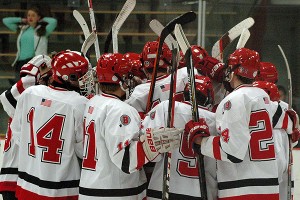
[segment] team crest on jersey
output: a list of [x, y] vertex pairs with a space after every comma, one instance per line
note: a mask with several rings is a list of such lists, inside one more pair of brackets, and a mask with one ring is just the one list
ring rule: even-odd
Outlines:
[[156, 111], [154, 111], [150, 113], [150, 119], [153, 120], [154, 120], [156, 113]]
[[232, 102], [228, 101], [224, 104], [224, 110], [230, 110], [231, 108], [231, 103]]
[[228, 129], [224, 129], [226, 130], [223, 130], [221, 134], [222, 140], [226, 143], [228, 143], [230, 138], [229, 134], [229, 130]]
[[122, 115], [120, 118], [121, 124], [125, 125], [124, 126], [128, 125], [131, 121], [131, 118], [127, 115]]

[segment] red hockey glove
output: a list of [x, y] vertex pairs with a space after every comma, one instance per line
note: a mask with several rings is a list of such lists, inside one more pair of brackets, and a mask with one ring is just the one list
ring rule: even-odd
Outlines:
[[286, 112], [293, 122], [293, 130], [291, 135], [292, 139], [292, 141], [293, 143], [298, 141], [300, 138], [300, 133], [298, 128], [299, 126], [299, 119], [298, 115], [294, 110], [290, 109], [286, 111]]
[[224, 67], [224, 63], [222, 63], [218, 60], [217, 59], [210, 56], [206, 56], [203, 60], [198, 69], [202, 75], [207, 76], [216, 81], [220, 83], [223, 81], [223, 76], [224, 72], [223, 71]]
[[40, 66], [44, 64], [49, 65], [51, 60], [51, 58], [49, 56], [45, 55], [38, 55], [31, 59], [27, 64], [23, 65], [20, 71], [20, 76], [22, 77], [27, 75], [31, 75], [36, 77], [38, 80], [40, 73], [40, 69], [39, 71]]
[[292, 121], [293, 123], [293, 129], [298, 128], [299, 126], [299, 119], [298, 115], [294, 110], [290, 109], [286, 111], [286, 112]]
[[293, 130], [291, 137], [293, 143], [294, 143], [298, 141], [299, 141], [300, 137], [300, 132], [298, 128], [297, 128]]
[[201, 137], [206, 137], [210, 136], [209, 128], [206, 122], [202, 117], [201, 119], [200, 117], [199, 122], [195, 122], [192, 120], [189, 121], [185, 126], [184, 135], [188, 138], [189, 146], [193, 146], [193, 144], [196, 138]]

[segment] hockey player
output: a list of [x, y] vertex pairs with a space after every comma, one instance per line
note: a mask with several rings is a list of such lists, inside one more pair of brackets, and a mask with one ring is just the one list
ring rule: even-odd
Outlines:
[[2, 93], [0, 97], [3, 107], [9, 116], [9, 120], [4, 147], [0, 178], [0, 190], [2, 194], [4, 200], [12, 200], [16, 199], [15, 194], [17, 184], [18, 170], [18, 166], [19, 150], [14, 140], [11, 140], [12, 132], [10, 127], [11, 121], [15, 111], [16, 104], [22, 92], [29, 87], [34, 85], [40, 82], [41, 78], [39, 78], [40, 74], [44, 74], [50, 71], [50, 64], [51, 58], [45, 55], [39, 55], [32, 58], [29, 62], [22, 66], [20, 73], [21, 78], [17, 83], [7, 90]]
[[148, 129], [145, 135], [140, 136], [141, 120], [137, 111], [132, 107], [124, 102], [130, 81], [130, 68], [122, 54], [116, 53], [114, 54], [103, 54], [98, 61], [96, 70], [100, 88], [103, 93], [95, 96], [87, 103], [84, 115], [85, 123], [85, 131], [84, 152], [82, 166], [82, 171], [80, 181], [79, 199], [83, 200], [102, 199], [122, 199], [126, 200], [141, 199], [145, 198], [146, 194], [146, 177], [142, 166], [160, 154], [168, 151], [179, 146], [180, 134], [182, 130], [174, 129]]
[[[160, 58], [159, 65], [157, 72], [157, 76], [154, 91], [152, 103], [152, 108], [161, 102], [169, 98], [170, 84], [170, 80], [171, 76], [169, 76], [168, 70], [171, 64], [171, 60], [172, 56], [171, 52], [167, 45], [164, 42], [162, 49], [162, 54]], [[150, 80], [145, 83], [136, 86], [133, 92], [130, 97], [126, 102], [127, 103], [135, 108], [139, 113], [142, 119], [143, 119], [146, 112], [149, 91], [151, 84]], [[142, 59], [143, 69], [145, 72], [148, 79], [151, 79], [153, 70], [156, 53], [158, 46], [157, 40], [152, 42], [147, 42], [144, 47], [141, 55]], [[180, 68], [177, 73], [177, 83], [176, 92], [182, 92], [187, 82], [187, 72], [186, 68]]]
[[[265, 81], [255, 81], [252, 86], [258, 87], [264, 90], [269, 96], [274, 105], [272, 114], [273, 118], [272, 122], [274, 127], [273, 131], [275, 146], [276, 158], [278, 166], [279, 180], [279, 186], [280, 200], [287, 200], [288, 182], [287, 184], [288, 178], [288, 171], [289, 149], [289, 142], [288, 133], [290, 133], [292, 138], [293, 146], [295, 146], [299, 139], [299, 130], [293, 127], [294, 120], [290, 118], [294, 116], [289, 116], [289, 112], [296, 112], [292, 110], [288, 110], [288, 104], [282, 101], [280, 101], [280, 97], [279, 92], [277, 87], [274, 83]], [[292, 172], [292, 181], [294, 181], [294, 177]], [[290, 119], [287, 119], [288, 115]], [[271, 80], [270, 78], [266, 80]]]
[[265, 199], [272, 200], [279, 200], [279, 193], [278, 174], [271, 119], [271, 106], [269, 96], [261, 89], [251, 85], [257, 75], [260, 61], [258, 53], [249, 49], [242, 48], [236, 50], [229, 56], [228, 61], [225, 78], [228, 83], [226, 88], [232, 92], [223, 99], [216, 110], [216, 126], [219, 136], [211, 136], [205, 137], [210, 134], [205, 127], [197, 126], [193, 126], [187, 127], [191, 130], [189, 136], [196, 144], [201, 145], [201, 154], [217, 159], [218, 199], [223, 200], [227, 199], [238, 200], [246, 199], [257, 200]]
[[[195, 156], [195, 152], [187, 140], [182, 136], [180, 147], [173, 150], [171, 161], [169, 199], [201, 199], [197, 159]], [[209, 128], [211, 134], [216, 134], [215, 121], [215, 114], [207, 110], [208, 105], [213, 104], [213, 91], [212, 84], [209, 78], [207, 77], [196, 75], [195, 79], [196, 85], [196, 97], [199, 107], [198, 109], [200, 118], [204, 118], [207, 124], [206, 127]], [[153, 161], [157, 162], [150, 180], [147, 193], [147, 199], [162, 199], [162, 189], [164, 161], [162, 154]], [[142, 123], [146, 127], [167, 127], [168, 106], [169, 102], [167, 99], [159, 104], [149, 112]], [[192, 119], [191, 106], [189, 102], [189, 90], [187, 86], [184, 91], [185, 101], [181, 102], [175, 102], [174, 125], [177, 128], [184, 128], [186, 123]], [[208, 199], [210, 200], [217, 199], [216, 163], [215, 159], [205, 157], [205, 173], [208, 192]]]
[[49, 87], [42, 85], [33, 86], [25, 90], [20, 97], [16, 109], [17, 111], [13, 119], [11, 126], [13, 134], [13, 138], [19, 147], [19, 169], [17, 185], [17, 198], [25, 200], [37, 199], [41, 200], [46, 199], [78, 199], [80, 168], [78, 158], [82, 158], [83, 150], [82, 142], [83, 140], [83, 112], [87, 99], [79, 94], [78, 79], [84, 75], [88, 70], [89, 61], [78, 52], [69, 51], [63, 51], [55, 55], [51, 62], [53, 73], [53, 81]]

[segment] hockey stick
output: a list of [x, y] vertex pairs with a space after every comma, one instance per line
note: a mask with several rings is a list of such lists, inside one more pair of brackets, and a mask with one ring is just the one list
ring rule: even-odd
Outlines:
[[90, 47], [95, 43], [96, 39], [96, 34], [97, 33], [94, 32], [90, 33], [88, 37], [87, 37], [83, 43], [81, 49], [81, 51], [85, 57], [86, 55], [86, 54]]
[[100, 51], [98, 38], [97, 33], [95, 18], [93, 8], [92, 0], [88, 0], [88, 4], [89, 10], [90, 19], [91, 23], [92, 31], [96, 33], [96, 40], [94, 44], [95, 44], [95, 48], [96, 58], [97, 62], [100, 57]]
[[247, 42], [250, 36], [250, 32], [249, 30], [244, 28], [237, 44], [236, 49], [243, 48]]
[[[195, 84], [194, 69], [192, 59], [192, 54], [191, 47], [182, 29], [181, 25], [177, 24], [175, 27], [174, 33], [180, 47], [185, 55], [185, 58], [187, 62], [188, 80], [189, 84], [190, 100], [192, 112], [192, 115], [193, 121], [198, 122], [199, 118], [198, 107], [196, 99], [196, 93]], [[203, 200], [207, 200], [207, 194], [206, 181], [204, 167], [204, 163], [203, 156], [202, 154], [198, 155], [198, 160], [199, 180], [201, 197]]]
[[[292, 142], [290, 134], [289, 136], [289, 149], [288, 168], [288, 175], [287, 200], [292, 200], [292, 179], [292, 167], [293, 163], [292, 146]], [[286, 67], [288, 79], [288, 109], [291, 109], [292, 107], [292, 85], [291, 74], [289, 64], [287, 60], [286, 56], [283, 50], [279, 44], [278, 47], [284, 59], [284, 60]], [[296, 125], [300, 124], [297, 121]]]
[[[152, 30], [156, 35], [160, 36], [161, 33], [164, 28], [165, 28], [158, 20], [154, 19], [150, 21], [149, 25]], [[174, 46], [173, 44], [177, 43], [176, 42], [176, 40], [170, 35], [168, 35], [165, 40], [165, 42], [169, 48], [169, 49], [173, 50]]]
[[123, 24], [130, 14], [134, 8], [136, 4], [136, 0], [127, 0], [122, 8], [115, 21], [112, 27], [112, 36], [113, 48], [113, 52], [116, 53], [118, 52], [118, 41], [117, 36], [120, 29]]
[[87, 39], [90, 34], [89, 28], [85, 20], [79, 11], [75, 10], [73, 10], [73, 15], [76, 20], [79, 24], [83, 32], [85, 39]]
[[186, 13], [185, 13], [175, 18], [168, 23], [162, 31], [158, 42], [158, 47], [154, 64], [152, 75], [150, 88], [147, 102], [146, 113], [150, 111], [152, 105], [152, 101], [155, 85], [156, 78], [157, 74], [157, 69], [159, 64], [160, 58], [160, 56], [162, 52], [162, 48], [165, 38], [173, 31], [176, 24], [186, 24], [195, 20], [196, 18], [196, 13], [195, 13], [191, 11]]
[[216, 58], [221, 61], [223, 62], [223, 52], [226, 47], [236, 38], [242, 33], [243, 29], [244, 28], [248, 29], [253, 26], [254, 22], [254, 19], [250, 17], [242, 21], [236, 25], [227, 32], [213, 45], [212, 50], [212, 57]]
[[[119, 29], [123, 24], [124, 22], [128, 17], [134, 8], [136, 4], [136, 0], [127, 0], [123, 6], [119, 14], [117, 15], [113, 25], [110, 30], [106, 38], [104, 45], [104, 53], [108, 53], [109, 47], [111, 42], [113, 38], [113, 28], [114, 26]], [[118, 46], [117, 39], [117, 35], [115, 35], [113, 43], [115, 43], [116, 46]], [[119, 34], [118, 33], [119, 30], [114, 29], [114, 34], [115, 34]]]

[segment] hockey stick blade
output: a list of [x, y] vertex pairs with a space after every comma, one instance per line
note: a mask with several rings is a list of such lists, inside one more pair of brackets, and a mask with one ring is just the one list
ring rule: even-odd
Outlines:
[[130, 14], [134, 8], [136, 4], [136, 0], [127, 0], [122, 8], [115, 21], [112, 27], [112, 34], [113, 48], [113, 52], [116, 53], [118, 52], [118, 41], [117, 36], [120, 29], [123, 24]]
[[174, 31], [175, 36], [177, 41], [179, 45], [182, 50], [183, 54], [186, 54], [187, 51], [190, 46], [184, 33], [182, 28], [180, 24], [176, 24]]
[[254, 22], [254, 19], [250, 17], [242, 21], [236, 25], [227, 32], [213, 45], [212, 50], [212, 57], [216, 58], [221, 61], [223, 61], [223, 52], [226, 47], [236, 38], [241, 34], [244, 28], [248, 29], [253, 26]]
[[250, 37], [250, 32], [249, 30], [244, 28], [237, 44], [236, 49], [239, 49], [245, 47], [245, 45]]
[[92, 32], [85, 40], [82, 45], [81, 50], [81, 51], [85, 56], [87, 52], [91, 46], [95, 43], [96, 39], [96, 33], [94, 32]]
[[285, 54], [283, 50], [279, 44], [278, 47], [284, 59], [284, 60], [286, 67], [288, 79], [288, 108], [291, 109], [292, 105], [292, 85], [291, 74], [289, 64]]
[[86, 40], [87, 38], [90, 34], [89, 28], [85, 20], [79, 11], [75, 10], [73, 10], [73, 15], [76, 20], [79, 24], [82, 30], [85, 37]]
[[[158, 20], [154, 19], [150, 21], [149, 25], [150, 27], [156, 35], [160, 36], [162, 31], [164, 28], [164, 27]], [[178, 45], [175, 39], [170, 35], [168, 35], [165, 40], [165, 42], [169, 48], [169, 49], [173, 50], [173, 45], [176, 44]]]

